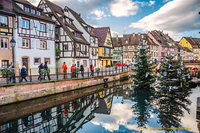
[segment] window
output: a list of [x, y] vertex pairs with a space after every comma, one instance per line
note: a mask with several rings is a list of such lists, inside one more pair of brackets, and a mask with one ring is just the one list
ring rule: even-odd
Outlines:
[[45, 32], [45, 24], [40, 24], [40, 31]]
[[1, 43], [0, 48], [8, 49], [8, 39], [6, 38], [1, 38]]
[[98, 44], [98, 40], [99, 39], [95, 38], [95, 44]]
[[76, 32], [74, 33], [75, 37], [76, 37], [80, 38], [81, 36], [81, 34]]
[[47, 64], [50, 64], [50, 58], [44, 58], [44, 62], [47, 62]]
[[68, 45], [64, 45], [63, 48], [64, 46], [64, 51], [68, 51]]
[[40, 49], [47, 49], [47, 42], [42, 40], [40, 40]]
[[37, 11], [37, 15], [41, 15], [40, 11]]
[[34, 58], [34, 65], [39, 65], [41, 62], [41, 58]]
[[125, 43], [128, 44], [128, 40], [129, 39], [125, 40]]
[[34, 14], [35, 14], [35, 9], [31, 9], [31, 13]]
[[26, 11], [24, 12], [29, 12], [29, 8], [27, 7], [26, 6], [24, 10]]
[[5, 16], [0, 16], [0, 23], [3, 24], [7, 25], [7, 17]]
[[29, 29], [29, 21], [24, 19], [22, 21], [22, 27], [28, 29]]
[[30, 40], [28, 39], [22, 39], [22, 48], [30, 48]]
[[8, 60], [2, 60], [2, 68], [8, 68], [9, 62]]

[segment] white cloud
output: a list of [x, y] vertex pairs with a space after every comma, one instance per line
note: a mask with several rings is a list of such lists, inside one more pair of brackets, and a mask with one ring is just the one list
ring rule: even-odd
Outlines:
[[103, 17], [105, 16], [104, 11], [99, 10], [95, 10], [91, 13], [95, 15], [97, 20], [99, 20]]
[[132, 0], [114, 0], [114, 1], [110, 3], [110, 11], [113, 16], [118, 17], [127, 17], [133, 15], [135, 15], [137, 12], [139, 8], [138, 5], [137, 6], [135, 2], [132, 2]]
[[200, 1], [198, 0], [186, 0], [188, 1], [182, 0], [174, 0], [167, 3], [157, 11], [143, 18], [137, 22], [132, 23], [129, 27], [134, 28], [141, 29], [145, 31], [148, 31], [156, 29], [158, 30], [162, 30], [172, 34], [188, 31], [191, 31], [200, 28], [200, 17], [198, 14], [199, 9], [200, 5]]
[[111, 33], [112, 37], [116, 37], [119, 33], [117, 31], [111, 30]]
[[150, 0], [149, 4], [147, 5], [151, 6], [155, 4], [155, 1]]
[[117, 103], [113, 105], [112, 110], [110, 115], [103, 115], [95, 114], [95, 117], [91, 122], [96, 125], [100, 125], [105, 128], [105, 129], [110, 131], [112, 132], [116, 130], [119, 130], [119, 125], [125, 125], [123, 126], [127, 125], [127, 123], [133, 116], [134, 118], [134, 115], [131, 108], [132, 105], [128, 103], [123, 104], [119, 103]]

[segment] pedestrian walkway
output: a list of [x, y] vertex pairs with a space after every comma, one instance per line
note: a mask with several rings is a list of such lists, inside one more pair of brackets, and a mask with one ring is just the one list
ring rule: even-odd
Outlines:
[[[72, 73], [66, 73], [65, 75], [62, 73], [58, 73], [58, 71], [54, 74], [52, 74], [50, 75], [51, 81], [64, 80], [70, 79], [85, 78], [95, 77], [102, 76], [111, 75], [120, 73], [129, 71], [134, 67], [132, 66], [112, 66], [114, 67], [109, 67], [101, 68], [99, 72], [94, 71], [93, 75], [91, 72], [84, 72], [82, 75], [81, 72], [75, 73], [73, 76]], [[13, 83], [11, 79], [11, 83], [9, 78], [6, 78], [0, 77], [0, 85], [9, 84], [18, 84], [23, 82], [20, 82], [21, 77], [20, 76], [16, 76], [15, 79], [16, 79], [16, 83]], [[48, 79], [39, 81], [38, 78], [39, 75], [31, 75], [29, 74], [26, 78], [28, 79], [27, 83], [30, 82], [36, 83], [38, 82], [49, 81]], [[23, 83], [25, 83], [24, 81]]]

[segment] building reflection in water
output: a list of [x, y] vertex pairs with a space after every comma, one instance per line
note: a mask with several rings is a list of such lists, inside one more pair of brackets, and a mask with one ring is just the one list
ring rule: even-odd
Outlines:
[[200, 133], [200, 97], [198, 97], [197, 100], [197, 106], [196, 117], [197, 123], [197, 127]]
[[[88, 95], [63, 104], [58, 105], [36, 113], [32, 114], [31, 113], [27, 116], [13, 120], [4, 124], [0, 126], [0, 132], [11, 133], [29, 133], [27, 132], [36, 133], [43, 133], [62, 132], [73, 133], [79, 130], [82, 126], [90, 121], [95, 118], [95, 114], [103, 114], [110, 115], [113, 102], [113, 97], [123, 96], [123, 98], [121, 102], [122, 104], [127, 101], [133, 101], [133, 103], [131, 104], [135, 119], [138, 127], [146, 127], [150, 119], [151, 114], [157, 114], [157, 121], [162, 128], [167, 132], [172, 128], [177, 128], [181, 126], [180, 121], [181, 117], [183, 117], [183, 109], [189, 111], [187, 107], [191, 102], [187, 99], [191, 92], [191, 89], [180, 88], [176, 90], [170, 90], [172, 91], [164, 90], [160, 90], [159, 92], [155, 92], [151, 89], [133, 89], [131, 84], [126, 84], [126, 85], [109, 88], [104, 88], [100, 91]], [[200, 129], [200, 97], [197, 100], [197, 116], [196, 114], [197, 124], [198, 128]]]
[[110, 88], [84, 97], [80, 98], [77, 99], [64, 104], [58, 105], [58, 106], [47, 109], [38, 113], [33, 114], [24, 117], [4, 124], [0, 126], [0, 132], [13, 133], [24, 133], [28, 132], [41, 133], [64, 132], [70, 133], [68, 132], [70, 132], [74, 133], [82, 127], [82, 125], [90, 121], [95, 117], [93, 113], [97, 113], [110, 114], [112, 103], [114, 89]]

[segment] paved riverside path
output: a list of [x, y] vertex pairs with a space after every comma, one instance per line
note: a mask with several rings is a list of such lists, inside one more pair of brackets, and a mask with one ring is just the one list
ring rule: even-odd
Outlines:
[[[111, 67], [105, 67], [101, 69], [99, 73], [95, 72], [94, 71], [94, 76], [93, 74], [92, 76], [90, 71], [88, 72], [84, 72], [84, 76], [80, 73], [81, 72], [77, 73], [75, 78], [85, 78], [94, 77], [110, 75], [116, 74], [129, 71], [134, 67], [132, 66], [115, 66]], [[73, 79], [71, 73], [67, 73], [65, 77], [64, 76], [62, 73], [55, 73], [57, 74], [52, 74], [50, 75], [51, 81], [54, 81], [68, 79]], [[48, 77], [46, 75], [45, 80], [39, 81], [38, 78], [39, 75], [29, 75], [25, 78], [28, 80], [26, 83], [31, 83], [29, 82], [35, 83], [39, 82], [48, 81]], [[0, 85], [13, 84], [11, 79], [11, 81], [10, 83], [9, 78], [6, 78], [0, 77]], [[19, 82], [20, 80], [20, 76], [16, 76], [16, 83], [14, 84], [25, 83], [24, 79], [23, 82]]]

